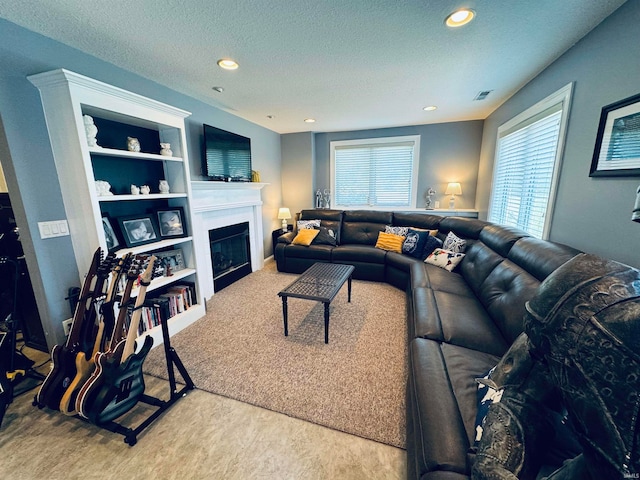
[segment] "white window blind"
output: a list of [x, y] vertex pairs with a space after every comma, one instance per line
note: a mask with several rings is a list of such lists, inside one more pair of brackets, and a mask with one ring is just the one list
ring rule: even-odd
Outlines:
[[505, 124], [498, 129], [496, 156], [488, 219], [493, 222], [519, 228], [538, 238], [547, 238], [554, 201], [567, 121], [572, 85], [571, 83]]
[[351, 141], [331, 142], [332, 164], [332, 188], [335, 206], [348, 207], [379, 207], [384, 208], [415, 207], [415, 186], [419, 137], [411, 136]]

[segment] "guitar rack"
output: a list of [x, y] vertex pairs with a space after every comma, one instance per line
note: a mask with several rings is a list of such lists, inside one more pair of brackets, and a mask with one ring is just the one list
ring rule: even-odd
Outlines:
[[[167, 368], [168, 379], [170, 388], [170, 399], [165, 401], [143, 393], [138, 401], [158, 408], [135, 428], [128, 428], [114, 421], [107, 422], [103, 424], [96, 425], [107, 430], [124, 436], [124, 442], [130, 446], [134, 446], [137, 442], [137, 436], [149, 426], [180, 399], [185, 396], [189, 390], [195, 389], [195, 385], [174, 348], [170, 345], [170, 339], [167, 322], [163, 321], [161, 325]], [[175, 366], [186, 384], [178, 391], [174, 368]]]
[[[174, 348], [170, 345], [170, 339], [167, 322], [165, 320], [161, 325], [170, 391], [170, 398], [166, 401], [143, 393], [138, 401], [158, 408], [143, 421], [139, 425], [134, 428], [127, 427], [115, 421], [111, 421], [99, 424], [95, 424], [77, 414], [76, 418], [104, 429], [124, 436], [124, 442], [130, 446], [134, 446], [137, 442], [137, 436], [141, 433], [180, 399], [185, 396], [189, 390], [195, 389], [195, 385]], [[177, 388], [174, 367], [177, 368], [185, 384], [179, 391]], [[37, 403], [34, 399], [34, 407]]]

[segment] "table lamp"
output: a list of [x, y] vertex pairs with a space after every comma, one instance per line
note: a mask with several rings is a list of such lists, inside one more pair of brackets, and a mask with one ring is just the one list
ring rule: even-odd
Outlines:
[[449, 208], [454, 210], [455, 206], [455, 195], [461, 195], [462, 193], [461, 187], [460, 183], [456, 182], [452, 182], [447, 185], [445, 192], [445, 195], [451, 195], [449, 203]]
[[283, 207], [279, 209], [278, 215], [278, 219], [282, 219], [282, 229], [285, 233], [287, 230], [287, 219], [291, 219], [291, 214], [289, 208]]

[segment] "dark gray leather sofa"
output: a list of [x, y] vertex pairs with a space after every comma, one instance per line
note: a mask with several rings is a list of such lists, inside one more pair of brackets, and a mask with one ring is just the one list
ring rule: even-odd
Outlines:
[[[540, 283], [552, 272], [580, 252], [570, 247], [534, 238], [520, 230], [474, 219], [436, 216], [424, 213], [400, 213], [372, 211], [303, 210], [300, 219], [321, 219], [322, 225], [335, 229], [339, 234], [337, 246], [319, 245], [302, 246], [290, 244], [296, 231], [280, 236], [275, 252], [278, 271], [300, 273], [317, 261], [351, 264], [355, 266], [354, 277], [367, 280], [384, 281], [406, 291], [409, 352], [409, 375], [407, 389], [407, 453], [409, 478], [436, 479], [468, 479], [472, 461], [477, 407], [475, 378], [481, 376], [494, 366], [522, 331], [525, 303], [533, 297]], [[387, 225], [435, 229], [442, 240], [450, 230], [467, 241], [466, 256], [454, 271], [450, 272], [409, 256], [374, 248], [379, 233]]]

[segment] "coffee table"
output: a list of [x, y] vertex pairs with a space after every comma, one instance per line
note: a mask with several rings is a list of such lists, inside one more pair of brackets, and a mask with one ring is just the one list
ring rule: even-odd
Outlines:
[[352, 275], [355, 268], [351, 265], [338, 264], [332, 263], [315, 263], [303, 273], [295, 281], [278, 293], [282, 300], [284, 324], [284, 334], [288, 337], [288, 314], [287, 301], [289, 297], [318, 301], [324, 303], [325, 343], [328, 344], [329, 326], [329, 315], [330, 303], [337, 294], [346, 281], [348, 281], [348, 302], [351, 302], [351, 295]]

